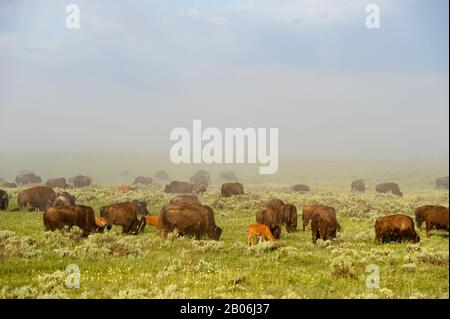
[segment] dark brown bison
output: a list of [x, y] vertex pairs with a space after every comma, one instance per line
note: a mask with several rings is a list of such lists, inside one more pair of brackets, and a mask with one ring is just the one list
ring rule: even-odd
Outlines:
[[201, 170], [197, 172], [190, 178], [190, 181], [194, 184], [203, 185], [208, 186], [210, 182], [210, 177], [208, 172], [204, 170]]
[[79, 175], [71, 177], [70, 177], [68, 181], [70, 182], [68, 183], [72, 185], [75, 187], [85, 187], [89, 186], [92, 182], [92, 178], [87, 176]]
[[139, 229], [140, 223], [138, 219], [138, 215], [141, 209], [139, 205], [131, 202], [122, 202], [105, 206], [100, 209], [100, 217], [103, 217], [107, 224], [107, 229], [111, 231], [112, 225], [122, 226], [122, 233], [126, 234], [128, 233], [132, 233], [136, 234]]
[[45, 186], [35, 186], [24, 190], [18, 193], [17, 200], [18, 205], [20, 210], [24, 210], [28, 207], [39, 210], [40, 211], [44, 211], [48, 208], [52, 206], [56, 198], [56, 194], [53, 189]]
[[421, 229], [422, 223], [425, 222], [426, 226], [426, 234], [429, 238], [429, 232], [434, 228], [440, 230], [444, 230], [449, 231], [449, 210], [447, 207], [435, 205], [425, 205], [416, 208], [415, 213], [416, 223], [418, 228]]
[[68, 206], [72, 205], [68, 199], [66, 197], [62, 196], [57, 196], [53, 204], [54, 207]]
[[12, 183], [4, 181], [5, 182], [0, 182], [0, 187], [5, 188], [17, 188], [17, 185], [14, 183]]
[[135, 184], [151, 185], [153, 183], [153, 179], [154, 178], [150, 177], [139, 176], [135, 178], [134, 183]]
[[182, 206], [197, 204], [199, 204], [199, 201], [196, 195], [180, 195], [175, 197], [170, 200], [169, 205]]
[[61, 188], [67, 188], [68, 186], [67, 182], [66, 184], [66, 179], [63, 177], [60, 178], [50, 179], [47, 180], [46, 185], [47, 187], [54, 188], [58, 187]]
[[58, 195], [56, 196], [61, 196], [65, 198], [70, 204], [71, 205], [75, 205], [76, 199], [77, 198], [66, 191], [65, 191], [61, 193], [56, 194]]
[[173, 181], [168, 185], [166, 185], [164, 191], [165, 193], [184, 194], [190, 194], [194, 192], [198, 189], [199, 186], [197, 185], [192, 184], [188, 182], [174, 181]]
[[321, 239], [325, 241], [331, 239], [336, 238], [336, 233], [338, 229], [338, 223], [335, 215], [331, 214], [326, 210], [319, 209], [319, 210], [315, 212], [313, 216], [311, 221], [312, 239], [313, 243], [316, 243], [317, 239]]
[[352, 181], [351, 186], [351, 191], [354, 192], [365, 192], [366, 188], [364, 181], [361, 179], [356, 180]]
[[437, 188], [448, 189], [449, 189], [449, 176], [444, 176], [446, 177], [440, 177], [435, 180], [435, 184]]
[[238, 181], [238, 179], [236, 175], [233, 171], [224, 171], [220, 173], [220, 178], [227, 181]]
[[308, 192], [310, 191], [310, 187], [306, 185], [302, 184], [296, 184], [298, 185], [294, 185], [292, 188], [294, 192]]
[[415, 243], [420, 241], [419, 235], [416, 233], [413, 220], [411, 217], [401, 214], [397, 214], [393, 215], [385, 216], [377, 218], [375, 225], [375, 231], [376, 235], [375, 238], [376, 242], [381, 243], [392, 241], [398, 242], [407, 241], [411, 241]]
[[288, 233], [297, 231], [297, 210], [295, 206], [291, 204], [283, 204], [279, 209], [277, 218], [280, 225], [285, 227], [285, 228]]
[[[303, 207], [302, 215], [303, 229], [304, 230], [305, 230], [315, 213], [319, 211], [325, 211], [336, 219], [337, 219], [335, 208], [324, 205], [308, 205]], [[337, 230], [340, 231], [343, 229], [341, 227], [338, 221], [337, 224]]]
[[15, 181], [17, 185], [36, 184], [41, 183], [42, 181], [41, 177], [34, 174], [23, 174], [25, 175], [20, 175], [16, 176]]
[[376, 185], [376, 192], [381, 193], [391, 193], [398, 196], [403, 196], [403, 194], [400, 190], [400, 188], [398, 184], [394, 183], [383, 183]]
[[162, 208], [160, 218], [163, 234], [165, 236], [169, 233], [175, 231], [185, 234], [193, 234], [197, 240], [201, 239], [205, 235], [210, 239], [219, 240], [223, 230], [215, 224], [214, 216], [214, 212], [210, 207], [202, 205], [198, 205], [178, 206], [170, 205]]
[[155, 179], [162, 180], [168, 180], [169, 178], [169, 177], [166, 171], [162, 170], [155, 172]]
[[274, 211], [278, 216], [279, 209], [280, 211], [281, 206], [285, 204], [282, 200], [278, 199], [271, 199], [266, 203], [266, 207], [268, 207], [274, 210]]
[[83, 230], [83, 235], [87, 236], [92, 233], [103, 230], [104, 224], [97, 225], [94, 211], [91, 207], [79, 205], [71, 205], [73, 206], [51, 207], [46, 210], [43, 216], [44, 226], [46, 231], [53, 231], [57, 229], [62, 230], [66, 226], [70, 228], [77, 226]]
[[269, 207], [265, 207], [261, 209], [256, 213], [256, 220], [257, 224], [262, 224], [267, 225], [275, 238], [278, 239], [281, 237], [281, 228], [280, 228], [276, 212], [271, 208]]
[[244, 188], [242, 184], [237, 182], [233, 182], [235, 183], [224, 183], [221, 188], [221, 195], [224, 197], [228, 197], [236, 195], [243, 195], [244, 193]]
[[7, 210], [9, 203], [9, 197], [7, 192], [3, 190], [0, 189], [0, 211], [2, 211]]

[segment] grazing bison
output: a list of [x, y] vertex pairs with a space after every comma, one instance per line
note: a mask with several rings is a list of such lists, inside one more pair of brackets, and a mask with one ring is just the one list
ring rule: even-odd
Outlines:
[[65, 198], [66, 198], [66, 199], [70, 204], [71, 205], [75, 205], [76, 199], [76, 197], [65, 191], [61, 193], [56, 194], [58, 195], [56, 196], [61, 196]]
[[63, 196], [58, 196], [55, 200], [53, 204], [54, 207], [67, 206], [68, 206], [72, 205], [70, 201], [70, 200]]
[[379, 244], [391, 241], [400, 242], [405, 241], [403, 240], [410, 241], [416, 243], [420, 241], [420, 239], [414, 228], [414, 223], [411, 217], [401, 214], [397, 214], [393, 215], [385, 216], [377, 218], [375, 225], [375, 232], [376, 234], [375, 239]]
[[272, 208], [268, 207], [265, 207], [261, 209], [256, 213], [256, 222], [259, 224], [263, 224], [268, 226], [271, 232], [276, 239], [279, 239], [281, 236], [281, 228], [280, 228], [276, 213]]
[[122, 193], [126, 193], [134, 190], [136, 189], [125, 185], [121, 185], [117, 188], [117, 192]]
[[134, 183], [135, 184], [151, 185], [153, 182], [153, 181], [152, 177], [149, 177], [139, 176], [135, 178]]
[[296, 184], [298, 185], [294, 185], [292, 188], [294, 192], [308, 192], [310, 191], [310, 187], [306, 185], [302, 184]]
[[4, 181], [2, 182], [0, 182], [0, 187], [5, 188], [17, 188], [17, 185], [14, 183], [12, 183]]
[[210, 207], [202, 205], [176, 206], [168, 205], [170, 206], [163, 207], [161, 211], [161, 224], [164, 236], [171, 232], [175, 231], [186, 234], [193, 234], [197, 240], [201, 239], [205, 235], [209, 238], [215, 240], [219, 240], [223, 230], [215, 224], [214, 216], [214, 212]]
[[237, 182], [233, 182], [235, 183], [224, 183], [221, 188], [221, 195], [224, 197], [228, 197], [236, 195], [243, 195], [244, 193], [244, 188], [242, 184]]
[[434, 228], [440, 230], [444, 230], [449, 231], [449, 210], [447, 207], [435, 205], [426, 205], [415, 208], [415, 212], [416, 222], [418, 228], [421, 229], [422, 223], [425, 222], [426, 226], [426, 236], [429, 237], [429, 232]]
[[321, 239], [325, 241], [331, 239], [336, 238], [336, 233], [338, 229], [338, 223], [335, 215], [331, 214], [326, 210], [319, 209], [319, 210], [315, 212], [313, 216], [311, 221], [312, 239], [313, 243], [316, 243], [317, 239]]
[[15, 181], [17, 185], [36, 184], [41, 183], [42, 181], [41, 177], [36, 175], [32, 173], [28, 174], [20, 175], [16, 176]]
[[189, 194], [193, 193], [196, 189], [196, 185], [186, 182], [177, 181], [173, 181], [168, 185], [166, 185], [164, 191], [165, 193], [184, 194]]
[[352, 181], [351, 186], [351, 191], [354, 192], [361, 192], [361, 193], [365, 192], [366, 189], [364, 181], [361, 179], [356, 180]]
[[85, 187], [90, 185], [92, 181], [92, 178], [87, 176], [79, 175], [68, 178], [70, 179], [69, 180], [69, 184], [73, 185], [75, 187]]
[[247, 243], [248, 245], [253, 244], [253, 238], [256, 236], [262, 237], [265, 240], [274, 241], [277, 239], [272, 235], [271, 231], [267, 225], [263, 224], [252, 224], [248, 225], [248, 232]]
[[271, 199], [266, 203], [266, 207], [268, 207], [274, 210], [274, 211], [278, 216], [279, 209], [280, 211], [281, 206], [285, 204], [282, 200], [278, 199]]
[[175, 197], [170, 200], [169, 205], [183, 206], [190, 205], [199, 204], [199, 201], [196, 195], [180, 195]]
[[63, 188], [63, 189], [68, 187], [68, 184], [66, 183], [66, 179], [63, 177], [60, 178], [50, 179], [47, 180], [46, 185], [47, 187], [54, 188], [58, 187], [59, 188]]
[[52, 206], [56, 198], [56, 193], [51, 188], [44, 186], [35, 186], [24, 190], [18, 193], [17, 200], [18, 205], [21, 210], [25, 210], [29, 206], [40, 211], [44, 211], [48, 208]]
[[391, 193], [398, 196], [403, 196], [403, 194], [400, 190], [400, 188], [398, 184], [394, 183], [383, 183], [376, 185], [376, 192], [381, 193]]
[[112, 225], [122, 226], [122, 233], [126, 234], [131, 233], [136, 234], [139, 229], [139, 221], [137, 217], [141, 209], [139, 205], [131, 202], [122, 202], [105, 206], [100, 209], [100, 217], [104, 218], [107, 224], [107, 229], [111, 231]]
[[190, 178], [190, 181], [194, 184], [196, 184], [208, 186], [210, 182], [210, 177], [208, 172], [204, 170], [201, 170], [197, 172]]
[[444, 176], [446, 177], [440, 177], [435, 180], [435, 184], [437, 188], [449, 189], [449, 176]]
[[238, 181], [238, 179], [236, 175], [233, 171], [224, 171], [220, 173], [220, 178], [227, 181]]
[[312, 216], [318, 211], [322, 210], [327, 211], [331, 214], [335, 216], [336, 216], [336, 212], [334, 208], [332, 207], [327, 206], [323, 205], [308, 205], [303, 207], [302, 215], [303, 229], [304, 231], [312, 219]]
[[162, 180], [169, 180], [169, 177], [166, 171], [162, 170], [155, 172], [155, 179]]
[[5, 210], [7, 210], [9, 203], [9, 197], [6, 191], [0, 189], [0, 211]]
[[138, 215], [148, 215], [149, 213], [147, 207], [147, 203], [146, 201], [132, 200], [131, 203], [135, 204], [138, 208]]
[[139, 228], [139, 232], [143, 232], [145, 228], [146, 225], [153, 226], [157, 228], [159, 233], [161, 233], [162, 227], [160, 221], [160, 216], [143, 216], [141, 219]]
[[277, 215], [278, 213], [277, 219], [280, 225], [284, 225], [285, 228], [288, 233], [297, 231], [297, 210], [295, 206], [291, 204], [283, 204], [279, 209]]
[[53, 231], [57, 229], [62, 230], [66, 226], [70, 228], [77, 226], [83, 230], [83, 236], [87, 236], [92, 233], [102, 231], [106, 223], [101, 219], [96, 220], [94, 211], [91, 207], [80, 205], [71, 205], [73, 206], [53, 207], [48, 208], [43, 215], [44, 226], [46, 231]]

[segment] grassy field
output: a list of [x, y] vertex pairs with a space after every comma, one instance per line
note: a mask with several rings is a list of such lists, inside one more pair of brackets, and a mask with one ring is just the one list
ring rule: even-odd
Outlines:
[[[287, 298], [449, 298], [449, 251], [448, 232], [433, 231], [431, 238], [426, 238], [424, 230], [420, 231], [420, 244], [403, 243], [378, 245], [374, 243], [374, 221], [379, 216], [396, 213], [403, 213], [413, 216], [414, 207], [424, 204], [438, 204], [448, 206], [448, 191], [434, 189], [432, 183], [418, 184], [415, 177], [400, 184], [405, 195], [402, 199], [391, 195], [376, 195], [371, 184], [366, 194], [350, 194], [348, 182], [328, 184], [315, 184], [310, 194], [293, 194], [288, 184], [264, 185], [245, 185], [246, 195], [227, 199], [219, 198], [219, 185], [213, 185], [199, 200], [215, 209], [216, 223], [224, 230], [220, 241], [196, 241], [189, 238], [160, 238], [154, 229], [148, 227], [143, 234], [122, 236], [118, 227], [109, 233], [91, 235], [88, 239], [80, 239], [77, 230], [65, 234], [44, 232], [41, 213], [19, 212], [0, 212], [0, 298]], [[245, 244], [247, 225], [255, 222], [255, 213], [269, 198], [279, 198], [296, 205], [300, 213], [301, 207], [308, 204], [320, 203], [335, 206], [342, 229], [336, 240], [312, 244], [310, 230], [287, 234], [284, 230], [280, 241], [273, 243], [260, 243], [250, 247]], [[126, 194], [117, 194], [115, 186], [96, 186], [71, 191], [78, 199], [78, 203], [92, 206], [97, 211], [104, 204], [133, 199], [146, 199], [152, 215], [159, 214], [160, 209], [172, 196], [162, 193], [163, 185], [145, 186]], [[66, 289], [66, 266], [76, 264], [80, 270], [80, 289]], [[377, 265], [380, 275], [379, 288], [367, 288], [368, 265]], [[12, 199], [10, 208], [16, 207], [17, 189], [8, 191]]]

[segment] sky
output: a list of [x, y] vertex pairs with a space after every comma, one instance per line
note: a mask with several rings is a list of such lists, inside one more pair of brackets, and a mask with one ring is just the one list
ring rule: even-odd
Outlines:
[[[25, 152], [120, 151], [168, 154], [174, 142], [169, 139], [171, 130], [177, 127], [192, 129], [192, 121], [199, 118], [205, 127], [279, 128], [279, 155], [399, 158], [448, 157], [449, 141], [449, 39], [449, 3], [445, 0], [322, 0], [149, 1], [55, 0], [2, 0], [0, 6], [0, 152]], [[80, 7], [80, 29], [68, 29], [65, 24], [66, 16], [65, 8], [71, 2]], [[366, 4], [375, 3], [380, 7], [380, 29], [366, 28]]]

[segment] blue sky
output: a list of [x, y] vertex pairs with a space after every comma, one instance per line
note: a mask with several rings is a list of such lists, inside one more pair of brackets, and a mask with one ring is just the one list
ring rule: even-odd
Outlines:
[[[0, 146], [2, 150], [64, 151], [69, 150], [133, 150], [169, 152], [169, 132], [176, 126], [190, 127], [194, 118], [202, 119], [209, 127], [279, 127], [281, 152], [285, 154], [302, 154], [350, 156], [418, 157], [427, 154], [448, 156], [448, 22], [448, 0], [392, 0], [374, 1], [338, 0], [148, 1], [40, 1], [5, 0], [0, 3], [0, 104]], [[369, 2], [378, 4], [381, 11], [381, 29], [365, 28], [365, 7]], [[76, 2], [80, 8], [81, 28], [76, 30], [65, 29], [65, 6]], [[52, 140], [43, 146], [40, 140]]]

